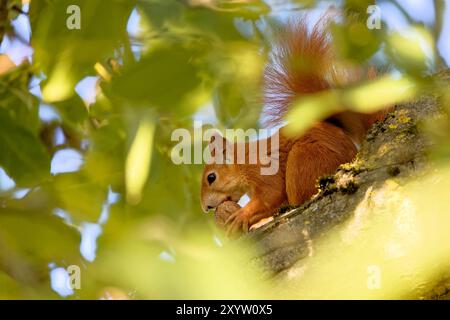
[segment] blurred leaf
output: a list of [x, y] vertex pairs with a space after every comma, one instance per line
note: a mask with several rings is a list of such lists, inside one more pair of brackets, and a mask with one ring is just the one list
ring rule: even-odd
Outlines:
[[232, 1], [226, 0], [188, 0], [187, 2], [193, 7], [204, 7], [213, 11], [224, 13], [232, 14], [246, 18], [254, 19], [258, 19], [262, 14], [268, 14], [270, 11], [270, 7], [264, 1], [260, 0], [236, 0]]
[[47, 282], [47, 287], [49, 287], [48, 282], [49, 263], [53, 262], [62, 265], [69, 263], [78, 264], [79, 262], [78, 244], [80, 239], [77, 231], [73, 228], [65, 225], [61, 219], [46, 212], [24, 211], [6, 209], [2, 209], [0, 213], [0, 268], [6, 272], [13, 278], [24, 286], [32, 287], [39, 286], [43, 281]]
[[11, 69], [0, 77], [0, 108], [6, 111], [11, 117], [15, 121], [23, 127], [34, 133], [37, 133], [39, 126], [39, 122], [38, 111], [39, 111], [37, 98], [30, 94], [30, 93], [28, 88], [33, 69], [27, 64], [22, 64], [21, 66]]
[[262, 103], [261, 91], [263, 90], [262, 85], [262, 77], [264, 66], [265, 56], [259, 52], [261, 47], [241, 41], [226, 45], [222, 49], [212, 54], [210, 59], [214, 62], [214, 76], [218, 83], [215, 89], [213, 103], [215, 113], [219, 121], [226, 127], [239, 127], [243, 128], [256, 127], [261, 113]]
[[89, 221], [94, 222], [98, 220], [102, 211], [103, 204], [107, 198], [107, 186], [99, 184], [94, 181], [90, 180], [88, 176], [82, 171], [81, 172], [62, 174], [57, 175], [54, 177], [53, 190], [57, 199], [57, 205], [61, 208], [71, 213], [79, 221]]
[[434, 52], [435, 45], [434, 40], [429, 31], [422, 27], [417, 26], [411, 27], [401, 33], [397, 32], [390, 34], [387, 40], [387, 45], [386, 50], [394, 63], [402, 70], [406, 71], [412, 75], [421, 76], [425, 75], [427, 71], [431, 70], [435, 61]]
[[[170, 159], [162, 156], [154, 158], [152, 174], [144, 192], [149, 195], [153, 195], [152, 198], [144, 197], [140, 207], [144, 209], [146, 208], [151, 210], [150, 213], [159, 214], [180, 218], [184, 217], [190, 213], [195, 213], [190, 210], [196, 207], [193, 203], [196, 199], [193, 195], [193, 191], [190, 187], [189, 182], [189, 171], [193, 168], [185, 168], [173, 164]], [[199, 208], [197, 212], [201, 210]]]
[[[102, 0], [98, 1], [86, 0], [59, 0], [57, 1], [32, 1], [30, 7], [30, 17], [32, 29], [32, 44], [35, 51], [34, 58], [36, 63], [47, 76], [48, 80], [43, 83], [43, 95], [45, 100], [53, 102], [68, 99], [74, 94], [73, 87], [83, 77], [94, 72], [93, 68], [95, 63], [114, 56], [114, 49], [120, 47], [120, 41], [126, 38], [126, 24], [136, 1], [119, 0], [109, 1]], [[67, 8], [72, 5], [76, 5], [80, 8], [81, 16], [81, 28], [70, 30], [65, 23], [71, 14], [67, 14]]]
[[88, 113], [87, 108], [85, 104], [81, 98], [77, 95], [72, 95], [70, 98], [62, 101], [56, 102], [52, 104], [60, 113], [63, 119], [64, 123], [72, 127], [76, 127], [81, 124], [87, 119]]
[[375, 0], [345, 0], [343, 4], [343, 10], [347, 18], [349, 17], [353, 19], [363, 19], [368, 16], [367, 15], [367, 10], [368, 6], [377, 4]]
[[108, 124], [103, 126], [97, 130], [93, 130], [90, 134], [90, 142], [89, 151], [86, 155], [84, 170], [91, 181], [104, 185], [112, 185], [116, 188], [123, 186], [126, 150], [125, 145], [125, 130], [123, 127], [121, 122], [116, 119], [114, 121], [110, 120]]
[[243, 95], [245, 90], [242, 86], [238, 84], [233, 82], [220, 84], [216, 91], [215, 100], [215, 109], [217, 117], [221, 120], [221, 122], [226, 124], [226, 125], [239, 115], [240, 110], [246, 103]]
[[48, 178], [50, 173], [50, 159], [43, 146], [36, 136], [14, 121], [5, 110], [0, 108], [0, 164], [11, 177], [20, 185], [34, 185]]
[[141, 201], [142, 194], [142, 190], [146, 184], [151, 166], [152, 155], [154, 147], [153, 143], [155, 132], [155, 128], [156, 126], [154, 117], [147, 115], [141, 119], [134, 138], [129, 150], [125, 164], [125, 181], [127, 193], [127, 201], [131, 204], [136, 204]]
[[6, 274], [0, 271], [0, 299], [2, 300], [15, 299], [19, 299], [23, 296], [21, 296], [22, 289], [20, 285], [9, 276]]
[[[39, 260], [46, 267], [49, 262], [54, 261], [61, 262], [66, 259], [71, 259], [78, 256], [78, 250], [77, 245], [80, 239], [77, 230], [64, 224], [61, 219], [48, 213], [28, 211], [18, 211], [2, 210], [0, 217], [0, 229], [6, 241], [13, 241], [8, 244], [12, 247], [17, 245], [21, 248], [20, 252], [24, 253], [31, 258]], [[21, 234], [21, 237], [17, 237], [16, 234]], [[41, 245], [46, 242], [46, 246]]]
[[343, 98], [349, 108], [355, 111], [368, 113], [377, 111], [383, 108], [413, 99], [418, 92], [418, 84], [414, 82], [414, 80], [406, 76], [397, 78], [387, 75], [374, 80], [357, 86], [346, 91]]
[[244, 36], [235, 28], [234, 20], [236, 16], [232, 13], [214, 11], [203, 8], [195, 8], [190, 10], [186, 11], [183, 22], [186, 25], [211, 38], [216, 41], [234, 41], [243, 40]]
[[349, 88], [330, 90], [308, 95], [298, 101], [288, 113], [285, 119], [289, 122], [285, 129], [291, 134], [301, 134], [316, 122], [327, 118], [335, 113], [346, 110], [350, 110], [365, 113], [370, 113], [412, 99], [418, 92], [418, 86], [411, 78], [407, 77], [396, 78], [392, 76], [388, 75], [381, 78], [359, 84]]
[[380, 47], [382, 42], [381, 31], [376, 29], [370, 30], [366, 25], [366, 21], [356, 21], [350, 20], [345, 24], [332, 24], [332, 32], [334, 41], [334, 45], [338, 54], [341, 58], [348, 59], [359, 62], [363, 62], [366, 61], [374, 55]]
[[316, 94], [312, 94], [305, 97], [293, 105], [293, 107], [286, 116], [288, 123], [286, 127], [286, 132], [293, 135], [305, 133], [304, 132], [308, 129], [316, 122], [324, 119], [336, 112], [342, 110], [342, 104], [340, 104], [340, 100], [339, 91], [335, 90], [327, 90], [329, 91], [320, 92]]
[[158, 30], [161, 31], [166, 27], [172, 22], [179, 21], [183, 12], [187, 7], [183, 2], [175, 0], [146, 0], [142, 1], [139, 1], [137, 5], [139, 12], [143, 14], [146, 19], [144, 21], [149, 25], [150, 31]]
[[192, 113], [207, 100], [209, 92], [205, 86], [205, 71], [201, 67], [200, 60], [204, 54], [202, 48], [189, 43], [169, 42], [154, 43], [151, 50], [137, 63], [123, 70], [123, 73], [113, 80], [110, 88], [105, 85], [106, 89], [122, 99], [124, 98], [137, 105], [156, 107], [162, 114], [184, 116]]
[[[152, 299], [236, 299], [272, 297], [277, 294], [269, 290], [269, 284], [259, 280], [259, 274], [254, 265], [251, 270], [242, 268], [241, 262], [248, 260], [248, 252], [241, 246], [218, 247], [212, 235], [203, 226], [199, 227], [192, 226], [183, 230], [174, 230], [174, 226], [169, 223], [156, 219], [147, 219], [138, 224], [128, 225], [129, 230], [118, 241], [101, 243], [108, 249], [103, 250], [99, 256], [98, 261], [89, 275], [95, 280], [122, 288], [133, 288], [137, 298]], [[134, 265], [133, 269], [129, 268], [129, 264]]]

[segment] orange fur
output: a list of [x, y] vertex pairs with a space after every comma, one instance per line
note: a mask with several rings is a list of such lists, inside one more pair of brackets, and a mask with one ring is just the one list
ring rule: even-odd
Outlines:
[[345, 163], [350, 162], [355, 156], [357, 151], [355, 146], [350, 138], [343, 130], [325, 122], [322, 122], [312, 128], [295, 142], [289, 153], [286, 168], [286, 193], [289, 205], [300, 205], [309, 199], [317, 192], [316, 187], [316, 182], [319, 177], [335, 172], [339, 165]]
[[[236, 211], [228, 220], [228, 233], [232, 234], [240, 230], [247, 231], [251, 225], [274, 214], [282, 204], [299, 205], [311, 198], [317, 191], [316, 182], [319, 177], [335, 172], [339, 165], [351, 161], [357, 152], [354, 142], [360, 143], [371, 125], [376, 121], [384, 118], [387, 110], [372, 114], [365, 114], [349, 111], [340, 112], [315, 125], [302, 135], [294, 137], [285, 135], [283, 129], [280, 130], [279, 151], [279, 169], [276, 175], [261, 175], [261, 158], [254, 164], [219, 164], [215, 163], [205, 166], [202, 182], [201, 198], [202, 206], [205, 211], [216, 208], [226, 200], [238, 201], [245, 193], [252, 199], [246, 206]], [[335, 64], [335, 58], [327, 34], [323, 29], [326, 22], [320, 20], [309, 33], [305, 18], [295, 23], [291, 23], [280, 36], [279, 44], [274, 50], [272, 61], [265, 70], [265, 90], [266, 116], [268, 125], [280, 125], [291, 104], [305, 95], [330, 89], [365, 78], [371, 78], [375, 76], [374, 70], [365, 71], [349, 68], [345, 69]], [[225, 143], [221, 150], [216, 148], [217, 139], [211, 141], [212, 155], [217, 156], [218, 152], [224, 152], [233, 145], [236, 151], [237, 144], [232, 145], [223, 137]], [[246, 161], [249, 157], [250, 142], [246, 143]], [[214, 182], [210, 183], [207, 177], [212, 174], [216, 175]], [[268, 138], [269, 144], [272, 138]]]

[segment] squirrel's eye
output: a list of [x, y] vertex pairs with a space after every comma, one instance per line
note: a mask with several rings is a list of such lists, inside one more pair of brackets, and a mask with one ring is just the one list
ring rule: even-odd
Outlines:
[[210, 185], [216, 180], [216, 175], [215, 173], [211, 173], [207, 176], [207, 180]]

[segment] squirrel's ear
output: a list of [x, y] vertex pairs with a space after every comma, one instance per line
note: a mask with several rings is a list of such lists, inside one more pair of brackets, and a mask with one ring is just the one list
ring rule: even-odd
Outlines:
[[219, 132], [215, 131], [211, 137], [210, 141], [208, 146], [212, 157], [221, 156], [219, 155], [224, 155], [226, 151], [226, 147], [228, 143], [227, 139], [222, 136]]

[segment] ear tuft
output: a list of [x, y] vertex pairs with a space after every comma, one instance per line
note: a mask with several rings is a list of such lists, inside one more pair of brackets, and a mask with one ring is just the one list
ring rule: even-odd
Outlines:
[[[224, 155], [226, 151], [227, 141], [218, 131], [215, 131], [211, 137], [210, 141], [209, 146], [208, 145], [212, 157], [222, 157], [222, 155]], [[217, 159], [215, 160], [219, 160], [221, 159]]]

